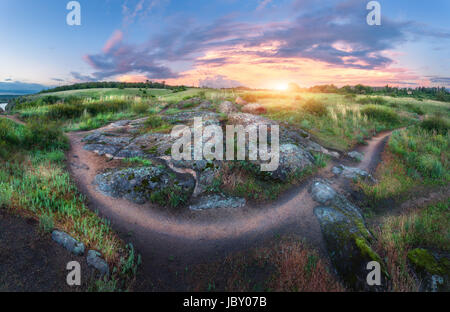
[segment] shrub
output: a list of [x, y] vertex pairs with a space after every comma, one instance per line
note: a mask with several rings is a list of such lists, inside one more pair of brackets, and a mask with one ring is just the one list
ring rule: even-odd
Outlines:
[[157, 128], [161, 126], [162, 126], [163, 122], [162, 118], [160, 116], [156, 115], [151, 115], [145, 122], [145, 126], [152, 129]]
[[35, 119], [29, 121], [26, 126], [25, 133], [24, 143], [26, 147], [31, 148], [35, 148], [47, 150], [51, 149], [68, 148], [68, 139], [65, 137], [59, 124], [55, 122], [43, 122], [39, 119]]
[[139, 102], [141, 103], [136, 103], [131, 106], [132, 111], [137, 114], [143, 114], [148, 111], [149, 107], [149, 105], [145, 103]]
[[247, 93], [243, 95], [242, 94], [241, 98], [248, 103], [250, 103], [257, 102], [258, 101], [258, 97], [254, 94], [250, 93]]
[[419, 115], [424, 115], [425, 113], [421, 107], [417, 105], [415, 105], [411, 103], [407, 103], [405, 106], [406, 109], [411, 112], [415, 113]]
[[422, 121], [421, 126], [424, 129], [428, 131], [434, 131], [441, 134], [447, 134], [449, 130], [449, 122], [445, 119], [443, 117], [436, 115], [433, 116], [428, 118]]
[[366, 97], [358, 99], [357, 102], [360, 104], [364, 104], [362, 105], [368, 104], [372, 104], [383, 105], [387, 104], [387, 101], [382, 97], [378, 96], [376, 97]]
[[399, 117], [395, 111], [387, 107], [380, 106], [376, 105], [367, 105], [361, 109], [361, 113], [365, 115], [369, 118], [371, 119], [389, 123], [395, 123], [399, 122]]
[[302, 105], [302, 109], [307, 112], [314, 115], [319, 116], [323, 116], [327, 114], [328, 112], [326, 105], [322, 102], [318, 101], [314, 99], [309, 99]]
[[54, 105], [50, 106], [48, 111], [47, 116], [52, 119], [68, 119], [77, 118], [81, 116], [83, 112], [84, 108], [80, 105], [71, 104], [63, 103], [59, 103]]

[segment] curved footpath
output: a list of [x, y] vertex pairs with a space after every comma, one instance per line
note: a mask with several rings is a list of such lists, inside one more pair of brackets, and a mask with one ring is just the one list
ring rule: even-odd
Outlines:
[[[224, 256], [230, 252], [243, 250], [260, 245], [266, 240], [278, 235], [294, 234], [304, 238], [311, 246], [315, 247], [325, 256], [326, 251], [319, 223], [313, 211], [317, 205], [308, 191], [312, 178], [286, 192], [275, 202], [240, 208], [217, 209], [208, 211], [184, 212], [177, 215], [169, 214], [155, 207], [150, 209], [150, 204], [138, 205], [124, 199], [112, 198], [98, 192], [92, 182], [101, 169], [114, 168], [114, 161], [108, 162], [105, 158], [83, 149], [82, 138], [90, 132], [76, 132], [68, 134], [71, 146], [67, 156], [69, 169], [79, 188], [88, 198], [90, 207], [111, 221], [115, 229], [128, 236], [127, 240], [132, 242], [142, 255], [144, 276], [150, 278], [148, 282], [154, 284], [155, 280], [160, 280], [156, 288], [161, 290], [186, 290], [187, 285], [183, 285], [183, 281], [175, 280], [175, 272], [182, 272], [187, 267], [200, 263], [210, 262], [214, 258]], [[385, 132], [371, 139], [366, 146], [359, 147], [359, 151], [364, 153], [364, 158], [360, 163], [352, 165], [364, 170], [372, 171], [378, 163], [385, 144], [391, 132]], [[348, 182], [341, 178], [335, 178], [331, 171], [332, 166], [348, 162], [336, 160], [317, 173], [315, 177], [332, 179], [334, 188], [338, 190]], [[172, 285], [179, 285], [175, 289]]]
[[[90, 131], [68, 133], [71, 148], [67, 153], [68, 168], [79, 189], [87, 198], [89, 208], [110, 220], [113, 227], [125, 241], [132, 242], [142, 256], [142, 272], [138, 276], [138, 290], [181, 291], [187, 290], [188, 286], [180, 274], [195, 264], [211, 262], [232, 252], [259, 246], [268, 240], [276, 236], [292, 234], [302, 237], [313, 247], [317, 248], [322, 255], [327, 255], [319, 223], [313, 211], [318, 204], [313, 200], [308, 190], [312, 182], [311, 178], [287, 191], [275, 202], [255, 206], [249, 205], [243, 208], [216, 209], [207, 211], [183, 212], [176, 215], [168, 213], [157, 207], [148, 207], [152, 204], [139, 205], [124, 199], [108, 197], [97, 191], [92, 183], [96, 175], [103, 169], [115, 167], [115, 160], [108, 162], [106, 158], [85, 150], [81, 141]], [[382, 133], [368, 141], [368, 145], [360, 146], [357, 150], [364, 153], [364, 159], [359, 163], [350, 163], [345, 159], [333, 160], [327, 167], [320, 170], [314, 177], [331, 179], [336, 190], [344, 189], [348, 181], [341, 177], [336, 178], [331, 171], [332, 166], [341, 164], [353, 166], [369, 172], [374, 170], [380, 159], [383, 150], [391, 131]], [[17, 118], [6, 116], [17, 122]]]

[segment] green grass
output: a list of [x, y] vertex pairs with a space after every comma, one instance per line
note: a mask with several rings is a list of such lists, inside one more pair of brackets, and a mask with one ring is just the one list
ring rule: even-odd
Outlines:
[[[122, 273], [124, 266], [121, 261], [121, 257], [128, 254], [124, 251], [125, 245], [113, 231], [108, 220], [99, 217], [87, 207], [85, 199], [78, 191], [65, 167], [64, 149], [67, 148], [67, 140], [62, 134], [61, 128], [56, 124], [41, 125], [34, 123], [23, 126], [6, 119], [0, 118], [0, 142], [5, 142], [8, 151], [6, 156], [4, 149], [0, 159], [0, 207], [13, 210], [18, 213], [33, 217], [39, 221], [39, 225], [43, 232], [49, 232], [55, 228], [62, 230], [84, 243], [88, 249], [100, 250], [108, 262], [114, 269], [110, 281], [115, 281], [116, 289], [127, 289], [131, 286], [135, 276], [128, 272]], [[130, 266], [128, 261], [126, 266]]]
[[358, 184], [366, 195], [375, 200], [379, 200], [404, 196], [411, 190], [417, 187], [429, 187], [449, 184], [450, 178], [450, 169], [449, 165], [450, 145], [450, 136], [435, 133], [424, 130], [419, 126], [414, 126], [406, 129], [395, 131], [390, 138], [387, 149], [384, 154], [380, 164], [375, 175], [379, 182], [375, 184], [368, 184], [360, 181]]
[[390, 216], [385, 218], [380, 225], [373, 229], [378, 242], [377, 252], [386, 260], [389, 272], [392, 282], [392, 291], [416, 291], [420, 288], [415, 279], [410, 272], [407, 258], [408, 252], [417, 247], [423, 247], [436, 250], [446, 251], [450, 251], [450, 202], [448, 200], [437, 204], [417, 209], [399, 216]]
[[[95, 88], [93, 89], [72, 90], [49, 93], [46, 93], [39, 96], [56, 96], [60, 98], [65, 98], [70, 96], [74, 96], [93, 99], [97, 100], [109, 98], [121, 98], [123, 99], [127, 97], [139, 97], [144, 95], [143, 91], [137, 88], [127, 88], [123, 89], [113, 88]], [[146, 89], [146, 95], [153, 95], [157, 97], [173, 93], [168, 89]]]

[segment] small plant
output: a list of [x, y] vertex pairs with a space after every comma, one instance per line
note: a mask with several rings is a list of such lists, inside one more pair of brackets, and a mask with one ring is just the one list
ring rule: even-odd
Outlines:
[[326, 106], [324, 103], [314, 99], [310, 99], [303, 103], [302, 105], [302, 109], [307, 112], [313, 115], [320, 116], [324, 116], [328, 114], [328, 111]]
[[151, 129], [157, 128], [161, 126], [162, 126], [163, 122], [162, 118], [158, 115], [150, 115], [146, 121], [144, 122], [145, 126]]
[[435, 131], [436, 133], [443, 134], [443, 135], [447, 134], [450, 128], [450, 125], [448, 121], [442, 117], [437, 115], [428, 118], [423, 121], [422, 120], [421, 127], [424, 129], [428, 131]]
[[400, 121], [399, 117], [395, 111], [390, 108], [382, 106], [376, 105], [367, 105], [361, 109], [361, 113], [365, 115], [370, 119], [378, 120], [378, 121], [390, 123], [392, 124], [397, 123]]
[[148, 104], [141, 102], [137, 102], [139, 103], [135, 103], [131, 106], [131, 110], [136, 114], [143, 114], [147, 112], [149, 108], [149, 106]]
[[48, 233], [52, 231], [54, 228], [54, 226], [53, 215], [51, 211], [47, 211], [49, 212], [43, 213], [39, 216], [39, 227], [44, 233]]

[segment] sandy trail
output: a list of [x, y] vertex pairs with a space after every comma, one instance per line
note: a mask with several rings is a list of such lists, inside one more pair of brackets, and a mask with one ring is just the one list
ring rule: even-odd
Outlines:
[[[149, 289], [149, 282], [158, 290], [186, 290], [182, 280], [174, 276], [186, 267], [199, 263], [204, 263], [232, 252], [253, 247], [277, 235], [294, 234], [303, 238], [325, 255], [325, 248], [319, 224], [312, 211], [316, 205], [308, 191], [311, 179], [285, 193], [277, 202], [235, 209], [231, 208], [196, 212], [185, 211], [178, 214], [171, 214], [149, 204], [138, 205], [123, 199], [112, 198], [99, 193], [91, 182], [102, 169], [115, 167], [114, 161], [106, 162], [105, 158], [83, 149], [82, 138], [90, 132], [74, 132], [67, 134], [70, 140], [71, 148], [67, 155], [69, 169], [79, 188], [88, 198], [90, 208], [98, 211], [100, 215], [110, 220], [114, 228], [134, 244], [142, 255], [144, 276], [150, 279], [142, 282], [143, 289]], [[370, 171], [375, 168], [390, 132], [385, 132], [369, 141], [367, 145], [359, 148], [366, 156], [357, 166]], [[319, 172], [317, 176], [331, 178], [331, 167], [339, 162], [334, 162]], [[339, 178], [334, 185], [337, 189], [342, 182]], [[155, 280], [159, 281], [155, 287]]]

